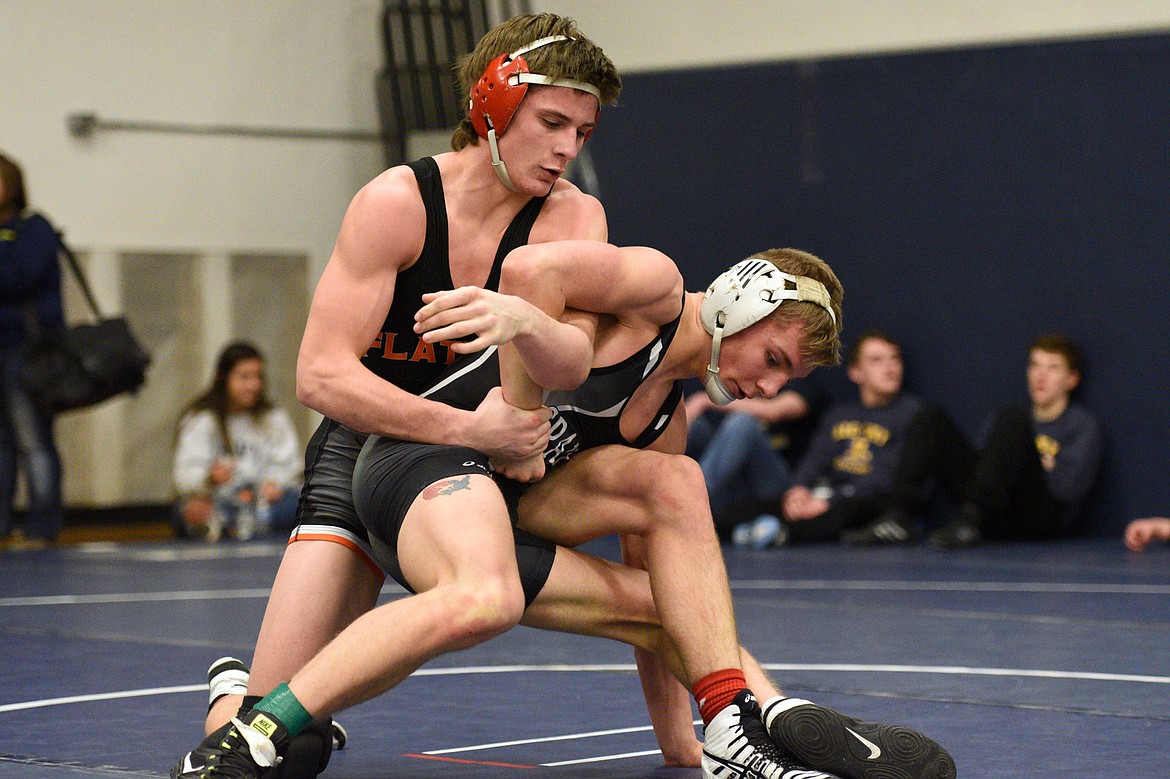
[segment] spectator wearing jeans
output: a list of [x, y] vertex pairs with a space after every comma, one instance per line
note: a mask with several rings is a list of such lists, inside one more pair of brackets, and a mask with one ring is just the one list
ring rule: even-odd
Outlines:
[[738, 535], [729, 519], [729, 509], [745, 502], [779, 499], [791, 482], [792, 469], [811, 436], [817, 417], [825, 405], [825, 394], [814, 376], [792, 380], [775, 398], [742, 399], [725, 406], [714, 405], [705, 392], [693, 393], [685, 400], [689, 424], [687, 454], [698, 461], [704, 474], [718, 533], [722, 540], [732, 538], [738, 545], [766, 546], [773, 528], [760, 526], [754, 534], [748, 524], [740, 523]]
[[760, 528], [777, 527], [773, 544], [839, 540], [848, 543], [906, 543], [922, 538], [922, 519], [936, 484], [955, 496], [965, 494], [974, 458], [973, 448], [944, 411], [903, 390], [904, 365], [900, 345], [889, 334], [873, 330], [861, 333], [850, 353], [847, 365], [848, 378], [858, 387], [858, 400], [832, 404], [822, 415], [814, 437], [794, 476], [792, 485], [778, 501], [740, 505], [731, 512], [739, 522], [749, 522], [753, 533], [764, 535]]
[[[62, 468], [54, 437], [53, 414], [41, 407], [22, 385], [20, 375], [29, 327], [45, 330], [64, 327], [60, 270], [58, 262], [59, 238], [54, 228], [43, 216], [27, 212], [28, 201], [20, 166], [0, 153], [0, 545], [14, 551], [43, 548], [56, 540], [62, 524]], [[15, 526], [13, 505], [18, 472], [23, 467], [28, 496], [28, 506], [23, 528]]]

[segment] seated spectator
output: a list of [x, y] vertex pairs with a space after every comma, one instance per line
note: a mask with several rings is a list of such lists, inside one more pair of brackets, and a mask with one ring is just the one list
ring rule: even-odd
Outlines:
[[1125, 530], [1124, 539], [1126, 545], [1131, 551], [1138, 552], [1142, 551], [1153, 541], [1170, 542], [1170, 518], [1162, 517], [1151, 517], [1132, 520]]
[[[732, 528], [718, 522], [733, 505], [749, 501], [777, 500], [790, 484], [792, 471], [800, 454], [806, 447], [817, 418], [825, 405], [825, 393], [815, 378], [810, 377], [794, 380], [774, 398], [758, 398], [737, 400], [726, 406], [718, 406], [703, 392], [692, 393], [685, 399], [689, 423], [687, 454], [698, 461], [703, 472], [718, 533], [723, 541], [731, 537]], [[759, 545], [765, 540], [740, 538], [740, 542]]]
[[1030, 347], [1026, 379], [1032, 408], [1007, 407], [994, 416], [977, 462], [968, 499], [952, 522], [931, 534], [928, 541], [936, 547], [948, 549], [974, 546], [984, 539], [1029, 540], [1062, 538], [1074, 533], [1089, 493], [1097, 479], [1103, 446], [1102, 436], [1097, 420], [1085, 407], [1070, 400], [1082, 377], [1082, 356], [1078, 345], [1064, 335], [1042, 335]]
[[266, 395], [262, 354], [251, 344], [239, 342], [226, 346], [219, 356], [212, 386], [187, 406], [178, 426], [172, 478], [178, 492], [177, 513], [183, 534], [217, 542], [226, 530], [242, 541], [267, 528], [290, 530], [294, 525], [303, 467], [301, 448], [288, 413], [274, 406]]
[[868, 331], [859, 336], [847, 362], [847, 375], [858, 386], [859, 400], [834, 404], [824, 412], [807, 452], [794, 475], [793, 484], [778, 502], [739, 506], [730, 513], [749, 522], [749, 534], [763, 538], [769, 527], [778, 529], [773, 544], [841, 540], [856, 543], [904, 543], [922, 538], [921, 517], [936, 482], [955, 494], [962, 494], [969, 480], [974, 450], [944, 412], [903, 391], [904, 368], [900, 346], [890, 335], [877, 331]]

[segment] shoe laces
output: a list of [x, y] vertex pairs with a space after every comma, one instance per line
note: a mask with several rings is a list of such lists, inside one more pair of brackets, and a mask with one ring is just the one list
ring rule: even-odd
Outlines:
[[745, 712], [741, 717], [741, 727], [745, 738], [759, 756], [773, 762], [780, 762], [784, 756], [778, 747], [768, 734], [765, 726], [758, 716]]
[[[263, 769], [275, 765], [275, 751], [270, 742], [261, 734], [243, 724], [239, 719], [233, 718], [234, 725], [219, 744], [220, 750], [215, 756], [215, 762], [209, 765], [209, 774], [225, 777], [239, 777], [243, 779], [260, 778]], [[271, 763], [262, 766], [253, 753], [253, 741], [261, 754], [261, 760], [269, 756], [265, 752], [272, 752]], [[263, 747], [268, 744], [268, 750]]]

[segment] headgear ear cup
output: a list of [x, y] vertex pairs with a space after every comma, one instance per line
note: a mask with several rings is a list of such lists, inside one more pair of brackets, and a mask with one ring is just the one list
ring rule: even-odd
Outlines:
[[735, 399], [719, 377], [718, 361], [722, 338], [739, 332], [761, 320], [787, 300], [811, 302], [825, 308], [835, 325], [836, 319], [829, 294], [823, 283], [813, 278], [785, 273], [765, 258], [753, 257], [736, 264], [716, 278], [707, 289], [700, 308], [700, 318], [705, 330], [713, 336], [711, 358], [703, 380], [708, 395], [717, 405], [725, 405]]
[[506, 54], [500, 55], [490, 63], [472, 89], [469, 100], [469, 116], [477, 134], [486, 139], [492, 128], [501, 137], [528, 89], [527, 83], [521, 82], [512, 83], [512, 76], [528, 72], [528, 66], [523, 57]]

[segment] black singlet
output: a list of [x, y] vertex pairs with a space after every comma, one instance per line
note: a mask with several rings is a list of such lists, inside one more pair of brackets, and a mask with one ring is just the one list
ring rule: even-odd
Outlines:
[[[368, 369], [406, 391], [417, 394], [435, 382], [453, 363], [457, 355], [443, 344], [427, 344], [413, 331], [414, 315], [421, 306], [423, 293], [454, 289], [450, 266], [448, 221], [440, 171], [434, 159], [427, 157], [408, 164], [416, 177], [426, 213], [426, 235], [422, 252], [415, 264], [397, 274], [393, 302], [378, 336], [361, 361]], [[502, 261], [512, 249], [527, 244], [530, 232], [547, 197], [531, 198], [511, 222], [500, 243], [484, 288], [495, 291], [498, 287]]]
[[[544, 403], [553, 411], [549, 444], [545, 451], [546, 465], [550, 468], [565, 461], [578, 451], [609, 444], [619, 444], [643, 449], [655, 441], [666, 428], [681, 398], [681, 384], [676, 382], [651, 422], [632, 440], [625, 439], [620, 430], [621, 415], [634, 393], [657, 368], [673, 340], [681, 320], [681, 309], [679, 316], [662, 327], [653, 340], [629, 357], [616, 364], [592, 369], [583, 383], [576, 389], [550, 392]], [[494, 346], [476, 354], [459, 357], [448, 375], [419, 395], [463, 409], [474, 409], [491, 388], [499, 385], [498, 349]]]

